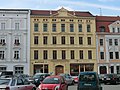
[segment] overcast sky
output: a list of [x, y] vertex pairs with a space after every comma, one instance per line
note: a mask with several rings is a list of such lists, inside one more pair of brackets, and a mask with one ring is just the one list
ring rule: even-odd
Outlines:
[[94, 15], [102, 15], [106, 16], [104, 15], [120, 16], [120, 0], [0, 0], [0, 8], [3, 9], [5, 8], [6, 10], [6, 8], [9, 9], [7, 8], [14, 9], [12, 8], [17, 9], [32, 9], [36, 10], [34, 9], [41, 10], [57, 10], [61, 8], [62, 7], [63, 7], [69, 10], [80, 11], [88, 11], [92, 13]]

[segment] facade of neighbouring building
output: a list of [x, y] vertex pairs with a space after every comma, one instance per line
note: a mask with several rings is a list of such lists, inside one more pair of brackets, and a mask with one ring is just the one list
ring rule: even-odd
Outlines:
[[120, 17], [118, 16], [119, 17], [101, 16], [97, 16], [96, 19], [97, 32], [96, 33], [97, 37], [96, 35], [97, 47], [97, 53], [98, 69], [98, 73], [101, 74], [115, 73], [120, 74]]
[[30, 51], [30, 10], [22, 9], [0, 9], [0, 72], [3, 71], [13, 71], [14, 74], [18, 73], [22, 73], [29, 74], [30, 69], [29, 71]]
[[31, 39], [30, 50], [31, 54], [30, 61], [30, 74], [32, 75], [38, 72], [47, 73], [53, 72], [53, 74], [65, 73], [69, 73], [72, 75], [77, 75], [80, 73], [78, 72], [89, 71], [97, 71], [96, 49], [96, 33], [95, 35], [96, 29], [96, 22], [95, 18], [91, 13], [87, 12], [73, 11], [69, 11], [63, 8], [60, 9], [55, 11], [49, 10], [31, 10], [31, 22], [30, 20], [31, 26]]

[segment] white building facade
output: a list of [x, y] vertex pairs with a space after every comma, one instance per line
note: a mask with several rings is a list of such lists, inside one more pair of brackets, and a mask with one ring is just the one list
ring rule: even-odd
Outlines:
[[29, 54], [30, 56], [30, 10], [24, 9], [0, 9], [0, 71], [13, 71], [14, 74], [19, 73], [29, 74], [29, 69], [30, 65], [29, 64], [30, 58]]
[[98, 73], [101, 74], [112, 74], [110, 73], [120, 74], [120, 17], [112, 17], [98, 16], [97, 19], [97, 37], [96, 35], [97, 40], [96, 38], [97, 44], [97, 52], [98, 68]]

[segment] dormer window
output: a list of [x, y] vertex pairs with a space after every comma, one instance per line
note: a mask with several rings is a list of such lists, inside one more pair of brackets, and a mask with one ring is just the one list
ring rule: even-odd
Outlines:
[[115, 33], [115, 28], [112, 28], [113, 33]]
[[100, 32], [105, 32], [105, 28], [106, 27], [103, 26], [99, 27]]

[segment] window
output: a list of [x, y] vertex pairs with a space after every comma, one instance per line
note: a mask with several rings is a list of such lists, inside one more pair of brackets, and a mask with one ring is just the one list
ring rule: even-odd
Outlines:
[[45, 50], [43, 52], [43, 57], [44, 59], [48, 59], [48, 52], [49, 51]]
[[61, 44], [65, 44], [65, 36], [62, 36], [61, 39]]
[[114, 39], [114, 43], [117, 47], [118, 43], [118, 39]]
[[56, 32], [56, 24], [52, 24], [52, 32]]
[[88, 45], [91, 45], [91, 37], [88, 37], [87, 39], [88, 41]]
[[43, 36], [43, 44], [47, 44], [47, 41], [48, 37], [47, 36]]
[[53, 50], [53, 59], [57, 59], [57, 51], [55, 50]]
[[14, 51], [14, 59], [19, 59], [20, 57], [19, 56], [20, 52], [18, 51]]
[[74, 24], [70, 24], [70, 32], [74, 32]]
[[66, 51], [64, 50], [62, 50], [62, 59], [66, 59]]
[[79, 37], [79, 44], [82, 45], [83, 43], [83, 37]]
[[15, 67], [15, 74], [23, 74], [24, 72], [23, 73], [24, 67], [20, 66], [16, 66], [18, 67]]
[[104, 59], [104, 52], [100, 52], [100, 59]]
[[100, 32], [105, 32], [105, 28], [106, 27], [102, 26], [100, 28], [99, 26]]
[[110, 59], [113, 59], [113, 52], [109, 52], [109, 55]]
[[115, 58], [118, 59], [119, 59], [119, 52], [115, 52]]
[[87, 32], [91, 32], [91, 30], [90, 25], [87, 25]]
[[71, 59], [74, 59], [74, 50], [71, 50]]
[[112, 39], [109, 39], [109, 45], [112, 45]]
[[118, 32], [119, 34], [120, 32], [120, 28], [117, 28]]
[[70, 37], [70, 44], [74, 44], [74, 37]]
[[20, 45], [20, 41], [18, 37], [15, 37], [15, 40], [14, 45], [18, 45], [16, 46]]
[[100, 39], [100, 46], [103, 46], [103, 39]]
[[56, 36], [53, 36], [52, 39], [52, 43], [55, 44], [56, 44]]
[[4, 66], [0, 66], [0, 72], [2, 72], [6, 71], [6, 67]]
[[0, 41], [0, 45], [5, 45], [6, 43], [5, 44], [5, 39], [3, 37]]
[[47, 24], [43, 24], [43, 32], [47, 32]]
[[15, 23], [15, 30], [19, 30], [19, 23]]
[[80, 50], [79, 53], [80, 59], [83, 59], [83, 50]]
[[82, 32], [82, 24], [78, 24], [78, 28], [79, 32]]
[[115, 28], [112, 28], [113, 34], [115, 32]]
[[0, 59], [3, 60], [4, 59], [5, 51], [0, 51]]
[[38, 31], [38, 23], [34, 23], [34, 30], [35, 32]]
[[120, 66], [116, 66], [116, 68], [117, 74], [120, 74]]
[[5, 30], [5, 23], [1, 23], [1, 29], [4, 30]]
[[61, 32], [65, 32], [65, 24], [61, 24]]
[[109, 67], [111, 68], [111, 73], [114, 73], [114, 66]]
[[88, 59], [92, 59], [92, 51], [90, 50], [88, 50]]
[[38, 50], [34, 50], [34, 59], [38, 59]]
[[34, 36], [34, 44], [38, 44], [38, 36]]

